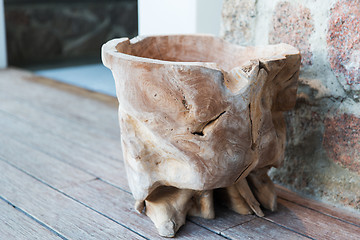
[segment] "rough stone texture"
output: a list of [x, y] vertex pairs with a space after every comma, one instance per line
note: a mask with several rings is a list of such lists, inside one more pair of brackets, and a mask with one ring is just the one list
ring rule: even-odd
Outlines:
[[312, 54], [309, 39], [314, 30], [314, 26], [312, 17], [309, 9], [299, 4], [294, 4], [287, 2], [280, 2], [276, 6], [272, 21], [272, 28], [269, 39], [269, 43], [274, 44], [280, 43], [282, 42], [290, 44], [297, 47], [301, 51], [302, 55], [302, 65], [312, 65]]
[[13, 3], [10, 1], [5, 2], [5, 14], [7, 38], [7, 47], [9, 62], [10, 65], [25, 65], [41, 63], [47, 63], [52, 60], [57, 61], [67, 59], [76, 59], [95, 58], [100, 59], [100, 49], [102, 44], [108, 40], [116, 37], [125, 36], [133, 36], [137, 35], [137, 4], [135, 0], [121, 1], [103, 1], [99, 2], [86, 0], [84, 1], [75, 1], [67, 4], [60, 1], [42, 2], [38, 2], [30, 4]]
[[246, 46], [250, 44], [253, 40], [254, 35], [251, 29], [255, 27], [256, 13], [256, 0], [243, 1], [241, 0], [224, 0], [224, 6], [222, 10], [222, 17], [223, 21], [221, 27], [221, 33], [225, 40], [230, 40], [234, 43]]
[[340, 0], [331, 8], [330, 13], [327, 41], [329, 54], [330, 63], [333, 70], [338, 78], [342, 83], [345, 89], [360, 90], [360, 0]]
[[[282, 41], [299, 48], [303, 57], [296, 108], [286, 114], [287, 126], [287, 145], [283, 167], [271, 170], [270, 174], [274, 181], [309, 197], [341, 206], [346, 206], [350, 209], [360, 210], [360, 179], [359, 164], [360, 160], [359, 151], [360, 146], [359, 127], [360, 112], [359, 93], [359, 68], [360, 64], [359, 51], [359, 18], [360, 1], [334, 0], [306, 0], [302, 1], [298, 0], [289, 1], [279, 0], [272, 1], [258, 0], [255, 7], [256, 11], [254, 28], [242, 30], [253, 36], [251, 45], [263, 45]], [[234, 14], [232, 19], [224, 19], [223, 26], [230, 32], [235, 32], [238, 27], [235, 23], [239, 19], [247, 18]], [[246, 0], [238, 1], [224, 1], [224, 9], [231, 9], [232, 5], [239, 4], [245, 5], [254, 2]], [[224, 38], [234, 43], [244, 42], [246, 38], [241, 35], [233, 36], [223, 34]], [[233, 9], [234, 13], [241, 10]]]
[[[360, 205], [359, 184], [359, 176], [357, 172], [349, 170], [353, 165], [352, 161], [349, 161], [350, 165], [338, 164], [337, 158], [331, 158], [332, 151], [340, 149], [337, 139], [342, 139], [342, 143], [347, 144], [347, 135], [344, 139], [340, 136], [330, 134], [339, 134], [343, 136], [341, 129], [337, 129], [331, 133], [330, 132], [334, 127], [333, 125], [329, 131], [327, 127], [328, 119], [337, 118], [333, 113], [341, 106], [336, 100], [330, 98], [318, 99], [316, 105], [299, 96], [294, 110], [286, 114], [287, 122], [287, 143], [284, 163], [282, 167], [277, 169], [272, 169], [270, 174], [273, 180], [309, 197], [334, 204], [350, 207], [359, 210]], [[349, 146], [347, 149], [342, 149], [343, 152], [349, 150]], [[331, 148], [326, 147], [331, 144]], [[353, 161], [359, 161], [354, 158]], [[324, 111], [320, 110], [324, 107]]]
[[351, 114], [344, 113], [346, 114], [340, 114], [330, 118], [326, 118], [325, 121], [324, 147], [328, 154], [329, 158], [352, 171], [360, 174], [360, 118], [359, 118]]

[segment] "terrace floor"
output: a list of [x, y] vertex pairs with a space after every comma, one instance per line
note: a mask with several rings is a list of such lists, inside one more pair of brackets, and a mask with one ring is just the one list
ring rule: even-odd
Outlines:
[[[129, 190], [122, 160], [117, 117], [117, 100], [113, 97], [75, 87], [37, 76], [25, 71], [13, 69], [0, 70], [0, 239], [161, 239], [149, 218], [143, 215], [137, 214], [133, 208], [134, 201]], [[360, 239], [360, 216], [300, 197], [282, 187], [277, 187], [279, 208], [276, 213], [265, 212], [265, 217], [260, 218], [253, 215], [241, 216], [219, 205], [216, 209], [216, 220], [207, 220], [191, 217], [178, 233], [176, 239]]]

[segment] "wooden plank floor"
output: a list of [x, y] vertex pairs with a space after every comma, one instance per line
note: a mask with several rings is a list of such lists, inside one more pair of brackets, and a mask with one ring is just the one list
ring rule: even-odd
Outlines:
[[[112, 97], [92, 92], [39, 77], [24, 71], [14, 69], [0, 70], [0, 239], [160, 239], [153, 224], [146, 216], [137, 214], [133, 208], [134, 201], [128, 187], [122, 159], [117, 118], [117, 100]], [[207, 220], [193, 217], [189, 218], [186, 225], [179, 230], [176, 239], [360, 239], [360, 220], [359, 215], [342, 211], [332, 207], [302, 198], [284, 188], [278, 187], [279, 209], [276, 213], [265, 212], [265, 217], [261, 218], [251, 215], [241, 216], [219, 205], [216, 209], [216, 220]]]

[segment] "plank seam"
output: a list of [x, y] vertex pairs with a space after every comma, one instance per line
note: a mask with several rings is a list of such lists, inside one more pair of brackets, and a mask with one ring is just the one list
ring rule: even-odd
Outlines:
[[233, 226], [226, 228], [220, 232], [222, 233], [230, 229], [244, 224], [252, 221], [256, 219], [257, 218], [254, 218], [250, 219], [242, 223], [237, 224]]
[[[11, 137], [15, 141], [28, 146], [51, 157], [60, 161], [77, 169], [87, 173], [92, 176], [99, 179], [101, 181], [126, 193], [131, 194], [130, 192], [109, 182], [105, 180], [100, 178], [94, 174], [89, 172], [86, 170], [64, 161], [54, 156], [49, 153], [39, 149], [38, 147], [34, 147], [27, 144]], [[113, 219], [112, 219], [105, 215], [95, 209], [92, 209], [92, 208], [70, 196], [67, 196], [76, 201], [77, 201], [83, 205], [96, 212], [112, 220], [113, 221], [117, 221]], [[47, 130], [40, 127], [35, 126], [36, 127], [52, 135], [61, 139], [67, 140], [67, 139], [57, 135]], [[219, 235], [218, 233], [206, 227], [193, 222], [195, 224], [201, 227], [218, 235]], [[42, 182], [55, 190], [59, 191], [60, 192], [65, 195], [67, 195], [66, 194], [48, 184], [37, 178], [36, 179]], [[96, 152], [76, 143], [74, 144], [78, 145], [78, 146], [88, 150], [91, 152]], [[296, 233], [300, 234], [302, 234], [292, 229], [280, 225], [278, 225], [283, 227]], [[11, 114], [10, 114], [14, 118], [20, 120], [18, 121], [23, 121], [16, 116]], [[32, 123], [26, 122], [25, 123], [31, 126], [34, 126]], [[109, 157], [110, 156], [105, 156], [97, 152], [96, 153], [105, 157]], [[124, 227], [127, 225], [122, 225], [122, 224], [118, 222], [116, 222]], [[221, 235], [220, 231], [220, 236], [224, 237], [226, 236]], [[31, 175], [27, 173], [28, 175], [33, 176]], [[303, 235], [307, 237], [309, 236]], [[275, 224], [277, 223], [272, 222]]]
[[[119, 135], [117, 134], [111, 134], [111, 133], [107, 131], [103, 131], [103, 129], [98, 128], [96, 125], [82, 122], [77, 122], [68, 118], [65, 118], [59, 114], [48, 110], [52, 108], [47, 107], [43, 108], [40, 108], [39, 105], [33, 104], [29, 104], [27, 101], [28, 99], [10, 95], [10, 96], [14, 98], [13, 101], [18, 102], [16, 103], [27, 105], [25, 106], [31, 108], [34, 110], [43, 112], [55, 118], [63, 120], [68, 123], [70, 123], [73, 125], [81, 126], [81, 128], [85, 129], [91, 127], [97, 130], [98, 131], [94, 131], [98, 133], [105, 137], [109, 137], [110, 139], [115, 140], [119, 139]], [[3, 112], [8, 113], [13, 115], [13, 114], [6, 111], [2, 110]], [[1, 92], [9, 95], [8, 93], [0, 91]], [[119, 128], [118, 126], [117, 124], [117, 128]]]
[[65, 140], [65, 141], [73, 144], [90, 152], [100, 156], [105, 157], [114, 161], [114, 163], [118, 162], [120, 160], [110, 156], [98, 151], [96, 151], [78, 142], [75, 142], [70, 139], [64, 137], [46, 129], [39, 126], [35, 125], [31, 122], [25, 120], [13, 114], [6, 111], [0, 110], [0, 112], [4, 113], [4, 114], [10, 116], [8, 117], [14, 118], [20, 122], [21, 122], [29, 126], [40, 130], [55, 137], [55, 138], [59, 138], [61, 140]]
[[68, 238], [67, 238], [60, 233], [43, 222], [39, 220], [19, 207], [18, 207], [6, 199], [4, 197], [0, 196], [0, 199], [8, 204], [18, 211], [20, 212], [29, 218], [45, 228], [59, 237], [64, 240], [68, 240]]
[[[41, 150], [36, 147], [34, 148], [26, 143], [20, 141], [11, 137], [14, 141], [19, 142], [19, 143], [30, 147], [40, 152], [44, 153], [44, 154], [64, 163], [75, 168], [88, 174], [103, 182], [124, 192], [131, 195], [131, 192], [128, 191], [105, 180], [86, 170], [82, 168], [76, 166], [68, 162], [66, 162]], [[4, 161], [10, 165], [30, 176], [46, 185], [55, 190], [65, 195], [67, 195], [66, 194], [48, 184], [34, 176], [21, 169], [9, 162], [5, 160], [2, 161]], [[221, 231], [220, 234], [206, 227], [194, 222], [190, 220], [193, 223], [205, 229], [222, 237], [227, 238], [227, 237], [221, 234]], [[94, 211], [110, 219], [108, 216], [104, 215], [96, 210], [91, 208], [85, 204], [69, 196], [67, 196]], [[278, 224], [274, 222], [272, 222], [272, 223], [280, 226], [293, 232], [297, 233], [306, 237], [309, 237], [297, 232], [294, 230]], [[116, 220], [112, 219], [111, 220], [121, 225], [120, 223], [116, 222]], [[146, 238], [147, 237], [141, 236], [142, 237]], [[136, 231], [134, 232], [138, 234]], [[313, 238], [310, 237], [312, 240]]]
[[23, 170], [5, 160], [1, 158], [0, 159], [0, 160], [8, 164], [18, 170], [29, 176], [39, 182], [47, 186], [57, 192], [78, 203], [95, 212], [112, 221], [127, 229], [132, 232], [141, 237], [147, 240], [151, 240], [150, 239], [146, 237], [132, 229], [121, 223], [115, 220], [108, 216], [93, 208], [65, 193], [47, 183], [42, 180]]
[[[26, 146], [33, 149], [33, 150], [37, 151], [54, 159], [70, 166], [74, 168], [90, 175], [97, 179], [98, 179], [114, 187], [127, 193], [131, 194], [130, 192], [103, 179], [99, 177], [95, 174], [91, 172], [87, 171], [87, 170], [72, 164], [48, 153], [42, 150], [35, 146], [32, 146], [27, 143], [14, 138], [11, 136], [7, 136], [10, 138], [14, 141], [18, 143]], [[6, 161], [8, 164], [12, 165], [11, 163], [5, 160], [2, 161]]]
[[289, 200], [285, 198], [281, 197], [278, 197], [285, 201], [290, 202], [294, 204], [298, 205], [307, 209], [317, 212], [321, 214], [332, 218], [343, 222], [349, 224], [353, 225], [360, 228], [360, 225], [358, 225], [354, 223], [350, 222], [346, 220], [332, 215], [327, 213], [322, 212], [314, 208], [309, 207], [305, 205], [297, 203], [297, 202]]
[[211, 229], [206, 227], [207, 226], [203, 226], [189, 219], [187, 219], [188, 221], [198, 226], [211, 232], [226, 239], [232, 240], [232, 238], [222, 235], [222, 234], [221, 230], [219, 233]]
[[[82, 202], [63, 192], [31, 174], [24, 170], [9, 162], [1, 157], [0, 156], [0, 160], [8, 164], [22, 172], [33, 178], [38, 181], [54, 190], [75, 201], [86, 207], [91, 210], [94, 211], [99, 214], [120, 225], [131, 231], [144, 238], [144, 239], [148, 239], [148, 238], [135, 231], [123, 224], [93, 208]], [[119, 187], [90, 173], [87, 173], [95, 177], [95, 179], [89, 181], [91, 181], [98, 180], [103, 182], [126, 193], [132, 196], [131, 192], [130, 192]], [[227, 237], [219, 234], [212, 230], [206, 227], [194, 222], [190, 220], [189, 221], [195, 224], [200, 227], [227, 239], [231, 239]], [[87, 172], [80, 168], [77, 168], [82, 171]], [[67, 162], [64, 163], [68, 164]]]
[[99, 181], [101, 181], [109, 185], [122, 191], [128, 194], [132, 195], [132, 194], [131, 192], [120, 187], [115, 185], [114, 184], [103, 179], [99, 177], [97, 177]]
[[263, 219], [278, 226], [291, 231], [295, 233], [300, 235], [309, 239], [316, 240], [316, 238], [314, 238], [303, 233], [301, 233], [291, 228], [275, 222], [272, 220], [266, 217], [261, 217], [261, 219]]

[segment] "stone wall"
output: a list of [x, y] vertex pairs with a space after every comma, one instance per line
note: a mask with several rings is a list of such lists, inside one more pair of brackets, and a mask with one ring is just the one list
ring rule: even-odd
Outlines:
[[9, 64], [18, 66], [56, 62], [64, 60], [81, 60], [98, 59], [100, 62], [100, 51], [101, 45], [110, 39], [123, 36], [133, 37], [137, 35], [137, 0], [124, 0], [120, 1], [106, 0], [101, 1], [85, 0], [5, 0], [5, 14], [8, 54]]
[[233, 43], [244, 45], [258, 45], [273, 44], [283, 42], [296, 46], [302, 52], [302, 62], [299, 87], [296, 106], [294, 110], [286, 114], [288, 126], [286, 155], [283, 166], [270, 172], [274, 181], [302, 194], [323, 201], [343, 206], [360, 211], [360, 105], [359, 101], [360, 91], [360, 0], [295, 0], [291, 1], [275, 0], [224, 0], [223, 10], [222, 37]]

